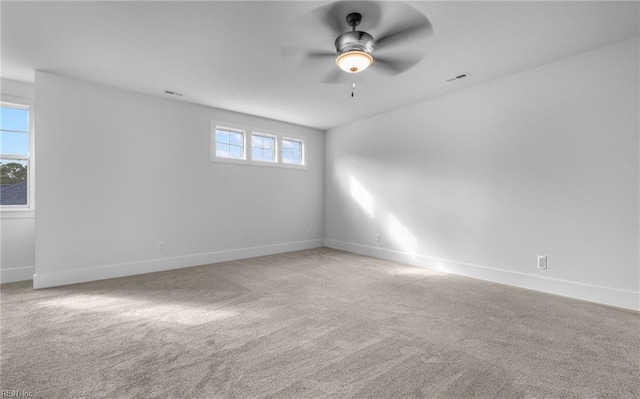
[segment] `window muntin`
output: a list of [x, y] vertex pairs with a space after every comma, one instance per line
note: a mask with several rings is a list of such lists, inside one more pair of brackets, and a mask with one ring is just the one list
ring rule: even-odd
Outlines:
[[15, 207], [20, 208], [28, 207], [29, 203], [30, 168], [29, 143], [30, 139], [29, 106], [12, 104], [2, 102], [0, 106], [0, 206], [7, 208]]
[[304, 164], [303, 149], [303, 141], [289, 138], [282, 138], [282, 163], [289, 164], [302, 165]]
[[245, 131], [223, 128], [216, 128], [215, 137], [215, 147], [216, 157], [236, 159], [245, 159], [244, 151], [245, 135]]
[[276, 155], [276, 137], [269, 135], [254, 133], [253, 132], [251, 136], [252, 150], [252, 160], [258, 161], [269, 162], [277, 162]]

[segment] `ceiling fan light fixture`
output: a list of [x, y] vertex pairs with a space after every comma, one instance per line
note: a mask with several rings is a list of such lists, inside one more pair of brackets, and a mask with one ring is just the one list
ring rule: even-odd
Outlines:
[[340, 69], [346, 72], [351, 73], [358, 73], [363, 71], [369, 67], [373, 62], [373, 57], [369, 53], [362, 51], [356, 50], [352, 50], [339, 54], [336, 59], [336, 63]]

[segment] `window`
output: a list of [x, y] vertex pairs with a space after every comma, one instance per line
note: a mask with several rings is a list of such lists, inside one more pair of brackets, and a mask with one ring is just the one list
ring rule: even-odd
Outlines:
[[29, 207], [30, 177], [30, 133], [29, 106], [25, 105], [1, 102], [0, 107], [0, 205], [3, 209], [12, 208], [25, 208]]
[[272, 162], [276, 162], [276, 138], [272, 136], [261, 134], [252, 133], [252, 160], [259, 161]]
[[288, 138], [282, 138], [282, 162], [287, 164], [303, 165], [303, 145], [302, 141]]
[[281, 133], [264, 129], [255, 129], [251, 127], [230, 123], [211, 121], [211, 144], [210, 161], [217, 162], [261, 166], [306, 169], [305, 137]]
[[215, 137], [215, 145], [216, 157], [236, 159], [245, 159], [244, 150], [244, 138], [245, 134], [243, 131], [224, 128], [216, 128]]

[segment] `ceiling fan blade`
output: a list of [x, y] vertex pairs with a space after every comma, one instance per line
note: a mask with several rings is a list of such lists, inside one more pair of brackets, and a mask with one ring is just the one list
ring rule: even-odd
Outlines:
[[395, 75], [400, 74], [412, 68], [418, 64], [423, 58], [400, 57], [396, 58], [386, 57], [380, 57], [376, 56], [374, 60], [373, 68], [381, 71], [388, 74]]
[[310, 59], [317, 59], [321, 58], [323, 59], [327, 59], [332, 58], [330, 59], [335, 59], [337, 55], [336, 54], [335, 52], [321, 51], [310, 51], [304, 55], [305, 58]]
[[375, 28], [379, 22], [381, 17], [381, 9], [380, 4], [372, 1], [337, 1], [331, 4], [317, 8], [311, 12], [314, 18], [320, 21], [331, 29], [333, 33], [337, 35], [351, 30], [346, 20], [348, 14], [356, 12], [362, 14], [362, 24], [358, 26], [358, 30]]
[[333, 4], [316, 9], [314, 13], [319, 20], [324, 24], [329, 27], [334, 34], [340, 34], [348, 29], [345, 19], [346, 15], [340, 15], [338, 8], [339, 3], [333, 3]]
[[346, 74], [346, 73], [339, 69], [340, 68], [335, 67], [322, 78], [321, 81], [323, 83], [333, 84], [340, 83], [343, 79]]
[[431, 34], [433, 30], [431, 23], [426, 16], [421, 14], [413, 19], [415, 20], [399, 28], [393, 29], [378, 37], [375, 41], [375, 45], [376, 49], [382, 49], [393, 44], [401, 41], [406, 42]]
[[303, 58], [311, 60], [315, 60], [325, 58], [335, 58], [336, 56], [335, 51], [314, 50], [297, 47], [281, 47], [280, 50], [282, 56], [286, 58], [296, 57]]

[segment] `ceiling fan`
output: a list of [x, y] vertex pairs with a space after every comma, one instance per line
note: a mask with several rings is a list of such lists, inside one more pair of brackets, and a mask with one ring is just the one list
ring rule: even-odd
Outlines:
[[[421, 61], [424, 55], [419, 47], [409, 47], [411, 43], [432, 33], [432, 26], [427, 17], [415, 8], [400, 2], [384, 3], [389, 19], [382, 11], [382, 3], [366, 1], [339, 1], [314, 10], [311, 15], [314, 20], [338, 35], [334, 41], [335, 51], [287, 49], [286, 54], [296, 53], [308, 60], [326, 59], [333, 58], [337, 66], [321, 80], [325, 83], [335, 83], [347, 74], [357, 74], [370, 67], [386, 74], [397, 75], [413, 67]], [[376, 38], [366, 31], [356, 29], [362, 24], [374, 31], [382, 19], [381, 25], [392, 25], [383, 30]], [[378, 52], [393, 52], [395, 48], [404, 49], [403, 53], [379, 55]], [[388, 20], [395, 16], [397, 21], [394, 25]]]

